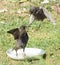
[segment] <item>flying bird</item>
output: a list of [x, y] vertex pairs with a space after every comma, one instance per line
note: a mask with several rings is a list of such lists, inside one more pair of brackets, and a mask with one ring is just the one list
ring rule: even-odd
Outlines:
[[16, 43], [13, 49], [14, 50], [16, 51], [16, 57], [18, 55], [17, 51], [19, 48], [23, 48], [23, 54], [25, 50], [25, 48], [26, 46], [29, 38], [26, 30], [26, 26], [22, 25], [20, 28], [16, 28], [8, 31], [7, 32], [13, 35], [15, 40], [16, 40]]
[[[34, 6], [30, 7], [29, 13], [30, 11], [30, 17], [29, 26], [34, 22], [32, 21], [37, 20], [42, 21], [46, 18], [50, 20], [50, 21], [54, 26], [56, 24], [54, 19], [51, 14], [46, 8], [42, 7], [39, 7]], [[40, 28], [40, 23], [39, 26]]]

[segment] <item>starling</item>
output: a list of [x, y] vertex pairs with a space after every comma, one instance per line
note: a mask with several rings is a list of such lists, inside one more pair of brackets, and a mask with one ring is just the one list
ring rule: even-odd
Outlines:
[[[42, 7], [39, 7], [34, 6], [30, 7], [29, 13], [30, 11], [30, 17], [29, 26], [34, 22], [32, 21], [37, 20], [42, 21], [46, 18], [50, 20], [51, 23], [55, 25], [55, 21], [51, 14], [46, 8]], [[40, 26], [40, 25], [39, 24], [39, 26]]]
[[16, 40], [16, 43], [13, 49], [14, 50], [16, 51], [16, 55], [18, 55], [17, 51], [19, 48], [23, 48], [23, 53], [25, 50], [25, 48], [27, 44], [29, 38], [26, 30], [26, 26], [22, 25], [20, 28], [16, 28], [8, 31], [7, 32], [13, 35], [15, 40]]

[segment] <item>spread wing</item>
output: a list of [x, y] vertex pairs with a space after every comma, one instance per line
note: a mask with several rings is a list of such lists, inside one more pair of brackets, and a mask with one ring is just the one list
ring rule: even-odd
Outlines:
[[29, 25], [31, 25], [35, 19], [34, 15], [32, 13], [30, 17]]
[[26, 33], [22, 35], [22, 42], [26, 44], [27, 44], [29, 38], [27, 33]]
[[8, 31], [6, 32], [9, 33], [13, 35], [14, 37], [14, 39], [18, 39], [19, 37], [19, 30], [20, 29], [16, 28]]
[[43, 7], [43, 11], [46, 17], [55, 25], [55, 21], [51, 14], [47, 9]]

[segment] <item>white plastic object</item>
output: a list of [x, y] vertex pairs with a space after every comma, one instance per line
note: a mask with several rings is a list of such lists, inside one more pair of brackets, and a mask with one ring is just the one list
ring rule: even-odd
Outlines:
[[25, 48], [25, 54], [26, 56], [24, 57], [23, 53], [23, 49], [20, 49], [17, 51], [18, 55], [16, 57], [16, 51], [11, 49], [8, 49], [6, 52], [9, 57], [13, 59], [19, 60], [26, 59], [24, 58], [27, 57], [28, 58], [35, 57], [36, 56], [45, 54], [45, 50], [40, 49], [36, 48]]

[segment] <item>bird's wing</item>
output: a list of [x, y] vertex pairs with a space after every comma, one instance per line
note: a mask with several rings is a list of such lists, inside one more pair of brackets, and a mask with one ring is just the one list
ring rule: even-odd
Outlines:
[[22, 35], [22, 42], [26, 44], [27, 44], [29, 38], [27, 33], [26, 33]]
[[13, 35], [15, 40], [16, 39], [17, 39], [19, 35], [19, 30], [20, 29], [16, 28], [8, 31], [6, 32], [9, 33]]
[[16, 29], [12, 29], [8, 31], [7, 32], [7, 33], [14, 34], [14, 32], [18, 30], [18, 28], [14, 28]]
[[31, 14], [30, 18], [29, 25], [31, 25], [35, 19], [34, 15]]
[[50, 12], [49, 13], [47, 9], [43, 7], [43, 11], [45, 15], [53, 24], [54, 25], [55, 25], [55, 21]]

